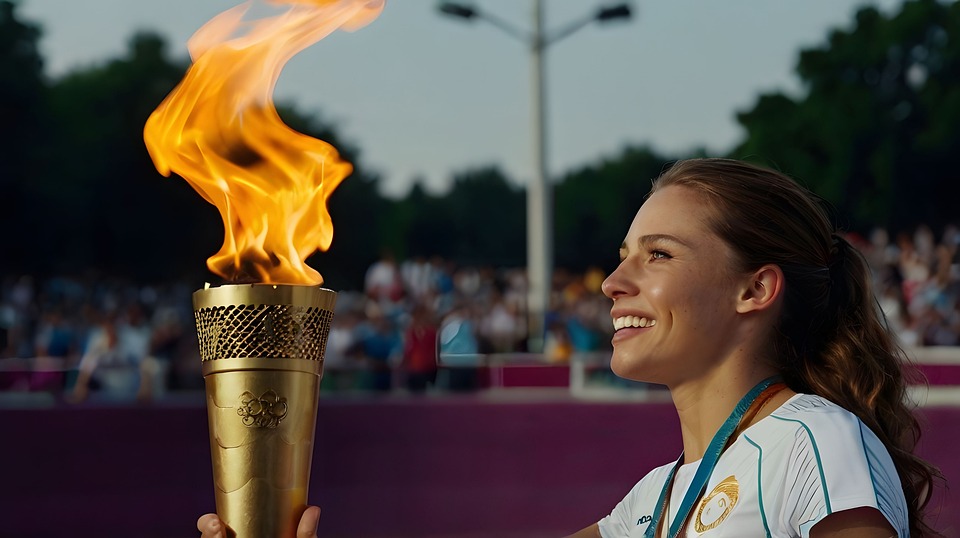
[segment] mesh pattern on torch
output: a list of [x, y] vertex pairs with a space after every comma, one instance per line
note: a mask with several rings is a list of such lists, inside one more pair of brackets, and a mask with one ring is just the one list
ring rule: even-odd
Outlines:
[[231, 358], [295, 358], [322, 361], [333, 315], [332, 311], [320, 308], [288, 305], [228, 305], [195, 310], [200, 355], [202, 361]]

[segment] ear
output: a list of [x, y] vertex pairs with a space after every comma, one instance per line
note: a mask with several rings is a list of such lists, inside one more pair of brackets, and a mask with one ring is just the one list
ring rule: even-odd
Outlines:
[[746, 313], [767, 310], [777, 303], [778, 298], [782, 295], [784, 284], [784, 274], [778, 265], [767, 264], [743, 277], [741, 291], [737, 304], [737, 313]]

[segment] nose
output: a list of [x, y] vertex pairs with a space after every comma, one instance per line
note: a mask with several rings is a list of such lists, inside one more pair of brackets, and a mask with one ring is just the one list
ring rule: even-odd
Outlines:
[[601, 289], [605, 296], [613, 300], [636, 293], [636, 286], [632, 284], [630, 280], [626, 277], [623, 262], [602, 282]]

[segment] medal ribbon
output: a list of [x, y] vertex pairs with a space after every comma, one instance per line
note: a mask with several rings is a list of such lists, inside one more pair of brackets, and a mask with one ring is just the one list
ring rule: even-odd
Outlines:
[[[755, 386], [742, 398], [710, 442], [693, 479], [683, 498], [676, 518], [670, 527], [668, 536], [672, 538], [677, 537], [685, 524], [689, 514], [694, 505], [704, 492], [709, 478], [720, 456], [726, 447], [731, 436], [737, 429], [744, 416], [759, 399], [762, 393], [780, 380], [779, 376], [773, 376], [762, 381]], [[664, 514], [667, 499], [677, 470], [683, 462], [683, 453], [669, 473], [657, 503], [657, 507], [644, 534], [645, 538], [654, 538]]]

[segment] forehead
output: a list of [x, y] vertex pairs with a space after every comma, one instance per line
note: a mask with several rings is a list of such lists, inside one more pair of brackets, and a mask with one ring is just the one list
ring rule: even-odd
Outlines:
[[633, 221], [628, 232], [627, 241], [648, 235], [668, 234], [693, 242], [716, 237], [708, 224], [713, 214], [713, 210], [702, 194], [688, 187], [672, 185], [658, 190], [651, 195], [640, 208]]

